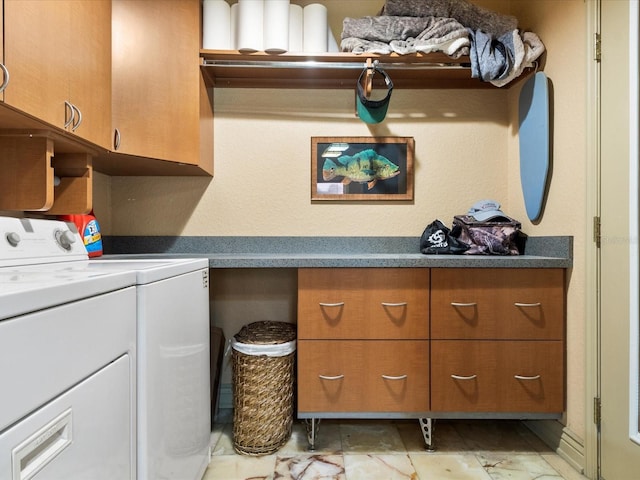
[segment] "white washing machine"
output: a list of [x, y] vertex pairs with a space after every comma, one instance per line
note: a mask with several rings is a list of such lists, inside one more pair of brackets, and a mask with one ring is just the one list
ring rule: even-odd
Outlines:
[[88, 258], [84, 247], [69, 234], [63, 224], [0, 217], [0, 407], [0, 478], [10, 480], [87, 480], [136, 479], [135, 389], [136, 309], [135, 273], [131, 272], [69, 271], [68, 266]]

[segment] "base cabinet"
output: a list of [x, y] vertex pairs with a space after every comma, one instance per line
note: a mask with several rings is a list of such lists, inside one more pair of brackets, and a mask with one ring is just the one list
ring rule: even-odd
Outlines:
[[427, 412], [429, 405], [429, 375], [426, 366], [429, 360], [429, 341], [393, 340], [350, 341], [342, 340], [300, 340], [298, 346], [298, 362], [299, 380], [298, 389], [299, 407], [307, 412]]
[[432, 418], [558, 418], [565, 408], [565, 274], [563, 269], [502, 268], [309, 268], [298, 270], [298, 417], [310, 420], [309, 443], [314, 446], [316, 421], [321, 418], [419, 418], [427, 448], [431, 446]]
[[522, 413], [548, 413], [564, 411], [563, 381], [564, 377], [563, 344], [559, 341], [479, 341], [457, 340], [431, 340], [432, 351], [431, 364], [432, 380], [431, 412]]

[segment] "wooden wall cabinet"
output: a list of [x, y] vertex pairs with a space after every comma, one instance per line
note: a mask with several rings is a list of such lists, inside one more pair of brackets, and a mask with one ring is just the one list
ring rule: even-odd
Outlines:
[[151, 3], [137, 0], [114, 0], [112, 25], [113, 143], [109, 150], [123, 155], [123, 162], [115, 154], [99, 164], [105, 173], [161, 175], [147, 162], [140, 166], [134, 157], [158, 159], [178, 165], [197, 167], [204, 174], [213, 174], [213, 107], [210, 97], [212, 90], [205, 87], [199, 67], [200, 21], [200, 0], [155, 0]]
[[5, 0], [3, 8], [4, 26], [4, 64], [10, 77], [3, 99], [6, 105], [97, 145], [107, 148], [110, 139], [109, 126], [111, 105], [110, 60], [110, 32], [111, 0], [96, 0], [89, 2], [80, 0], [34, 1]]

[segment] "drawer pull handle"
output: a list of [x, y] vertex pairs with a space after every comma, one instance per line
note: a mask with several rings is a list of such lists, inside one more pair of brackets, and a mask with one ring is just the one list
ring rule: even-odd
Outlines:
[[381, 375], [383, 379], [390, 380], [403, 380], [408, 378], [408, 375], [404, 374], [406, 375], [395, 376], [383, 375]]
[[6, 88], [9, 82], [9, 72], [7, 68], [4, 64], [0, 63], [0, 69], [2, 70], [4, 78], [3, 82], [0, 86], [0, 93], [2, 93]]
[[465, 303], [455, 302], [451, 302], [451, 305], [454, 307], [473, 307], [477, 306], [477, 303], [475, 302]]
[[451, 378], [458, 380], [472, 380], [477, 378], [477, 375], [463, 376], [453, 374], [452, 373]]
[[408, 302], [391, 303], [385, 302], [381, 302], [381, 305], [385, 307], [403, 307], [408, 305]]
[[518, 380], [537, 380], [541, 378], [541, 376], [540, 375], [530, 376], [514, 375], [514, 378]]
[[332, 303], [322, 303], [322, 302], [318, 304], [322, 307], [337, 307], [344, 306], [344, 302]]
[[513, 304], [517, 307], [521, 307], [525, 308], [530, 307], [537, 307], [541, 306], [541, 304], [540, 302], [534, 303], [522, 303], [516, 302]]
[[343, 373], [342, 375], [331, 376], [319, 375], [319, 378], [323, 380], [339, 380], [344, 378], [344, 377]]

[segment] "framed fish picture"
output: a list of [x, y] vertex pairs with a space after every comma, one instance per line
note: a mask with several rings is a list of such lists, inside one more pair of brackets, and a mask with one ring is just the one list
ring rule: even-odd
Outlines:
[[332, 201], [391, 200], [412, 201], [413, 197], [414, 174], [413, 169], [414, 143], [413, 137], [311, 137], [311, 200], [327, 200]]

